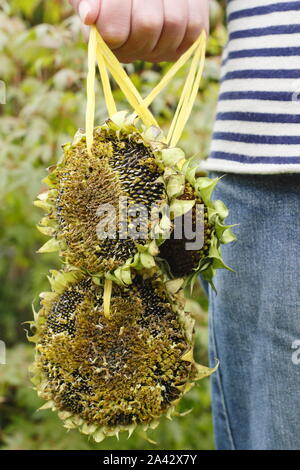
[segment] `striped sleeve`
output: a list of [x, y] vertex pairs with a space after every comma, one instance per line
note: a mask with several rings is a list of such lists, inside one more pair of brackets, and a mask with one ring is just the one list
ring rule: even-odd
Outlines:
[[300, 1], [242, 0], [227, 0], [228, 42], [224, 50], [221, 72], [221, 84], [215, 124], [212, 139], [210, 157], [201, 165], [204, 169], [225, 172], [263, 174], [288, 173], [300, 172]]

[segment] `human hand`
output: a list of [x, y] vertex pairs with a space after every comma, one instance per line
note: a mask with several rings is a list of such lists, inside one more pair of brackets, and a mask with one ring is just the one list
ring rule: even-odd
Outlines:
[[96, 24], [98, 30], [104, 40], [121, 62], [128, 63], [137, 60], [146, 60], [152, 62], [175, 61], [190, 47], [204, 28], [208, 33], [209, 25], [209, 0], [69, 0], [85, 25]]

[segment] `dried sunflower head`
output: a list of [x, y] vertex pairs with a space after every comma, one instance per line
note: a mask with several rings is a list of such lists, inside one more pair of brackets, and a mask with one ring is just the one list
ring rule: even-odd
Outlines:
[[33, 380], [39, 395], [47, 401], [45, 406], [57, 411], [66, 428], [79, 428], [83, 433], [90, 434], [99, 442], [106, 436], [115, 435], [126, 429], [130, 434], [139, 423], [145, 428], [156, 425], [163, 413], [171, 416], [178, 401], [189, 389], [195, 380], [210, 374], [212, 370], [196, 364], [193, 359], [193, 322], [188, 314], [183, 311], [180, 296], [168, 293], [164, 283], [157, 277], [144, 278], [136, 276], [130, 288], [114, 285], [111, 301], [111, 318], [107, 319], [103, 313], [103, 287], [93, 283], [91, 279], [78, 271], [53, 272], [51, 282], [53, 291], [42, 295], [42, 308], [35, 316], [34, 326], [36, 331], [31, 340], [35, 342], [37, 354], [33, 369]]
[[[177, 278], [181, 277], [186, 278], [186, 282], [191, 283], [201, 273], [204, 278], [213, 285], [213, 279], [216, 269], [223, 268], [231, 270], [223, 261], [221, 251], [221, 245], [235, 241], [236, 237], [231, 231], [232, 225], [226, 225], [225, 220], [229, 212], [224, 203], [219, 200], [211, 200], [212, 193], [220, 178], [196, 177], [197, 165], [192, 157], [180, 167], [184, 183], [180, 192], [176, 196], [176, 206], [181, 201], [187, 204], [186, 209], [173, 217], [170, 237], [161, 244], [159, 256], [162, 261], [167, 264], [167, 270], [171, 277]], [[199, 248], [196, 242], [200, 237], [198, 232], [202, 232], [202, 239]], [[185, 231], [187, 222], [191, 230]], [[178, 226], [181, 236], [178, 238]]]
[[[164, 183], [161, 178], [163, 171], [159, 166], [149, 142], [134, 125], [124, 121], [119, 125], [109, 119], [103, 126], [95, 128], [92, 155], [87, 154], [85, 135], [79, 133], [72, 144], [65, 145], [63, 158], [45, 180], [50, 188], [49, 192], [41, 194], [36, 204], [46, 210], [47, 214], [41, 221], [39, 228], [42, 232], [53, 237], [41, 248], [40, 252], [59, 250], [67, 263], [94, 274], [117, 269], [140, 252], [151, 255], [157, 252], [154, 242], [149, 249], [151, 241], [149, 218], [134, 233], [135, 237], [130, 235], [134, 219], [130, 212], [137, 205], [145, 208], [148, 217], [153, 204], [159, 206], [167, 201]], [[99, 226], [103, 220], [101, 209], [105, 210], [106, 221], [112, 223], [116, 230], [106, 238], [99, 236]], [[144, 258], [146, 264], [155, 265], [151, 259]], [[136, 256], [135, 265], [141, 260]]]

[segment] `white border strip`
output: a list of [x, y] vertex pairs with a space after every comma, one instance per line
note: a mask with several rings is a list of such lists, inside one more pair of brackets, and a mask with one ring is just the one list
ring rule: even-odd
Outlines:
[[256, 164], [247, 164], [219, 159], [210, 158], [200, 163], [199, 170], [224, 172], [244, 174], [272, 174], [295, 173], [300, 173], [300, 164], [263, 164], [258, 163]]

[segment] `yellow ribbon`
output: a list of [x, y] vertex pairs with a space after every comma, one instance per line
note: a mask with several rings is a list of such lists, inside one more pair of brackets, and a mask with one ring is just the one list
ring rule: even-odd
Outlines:
[[206, 37], [204, 30], [195, 42], [173, 65], [161, 80], [145, 99], [143, 99], [120, 63], [116, 57], [106, 44], [94, 26], [91, 29], [88, 50], [87, 98], [86, 121], [86, 139], [88, 152], [90, 154], [93, 141], [93, 134], [95, 107], [95, 63], [97, 59], [103, 90], [104, 96], [109, 116], [113, 116], [117, 111], [107, 71], [109, 71], [137, 115], [147, 127], [152, 126], [158, 126], [157, 121], [149, 109], [149, 107], [153, 101], [191, 57], [193, 57], [180, 99], [165, 142], [172, 147], [176, 146], [181, 137], [183, 131], [192, 110], [200, 84], [204, 66], [205, 59]]

